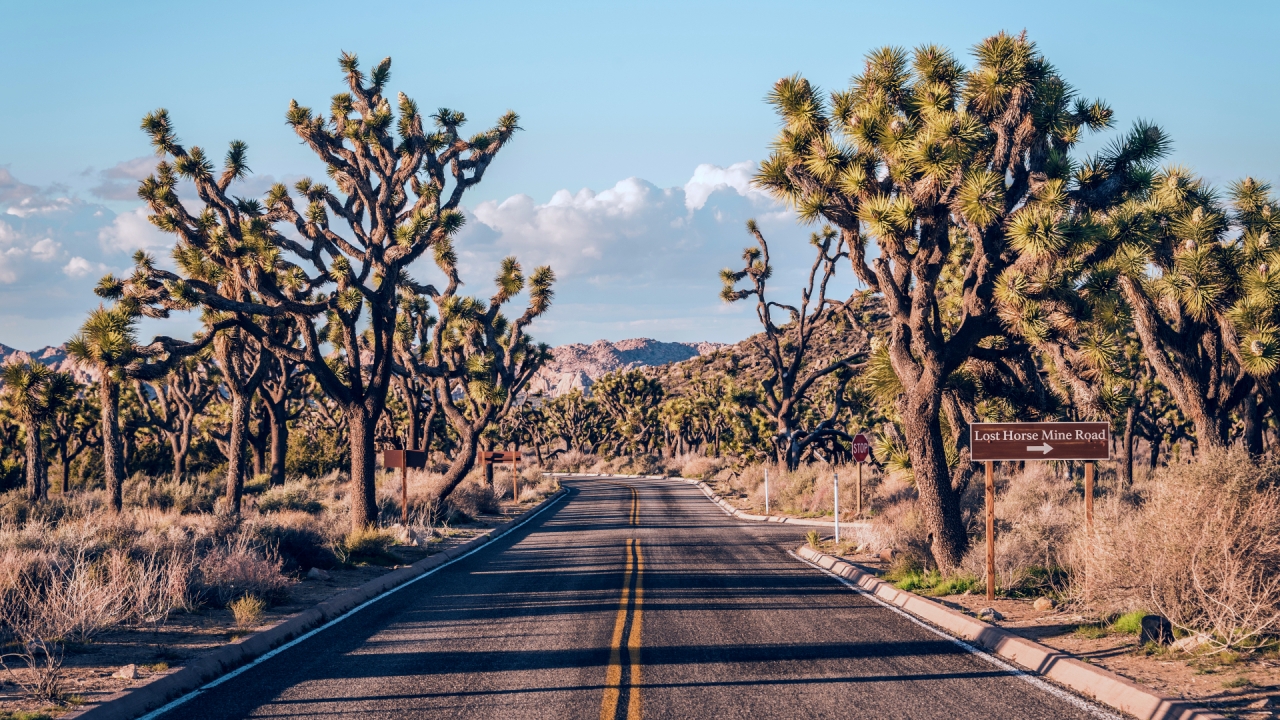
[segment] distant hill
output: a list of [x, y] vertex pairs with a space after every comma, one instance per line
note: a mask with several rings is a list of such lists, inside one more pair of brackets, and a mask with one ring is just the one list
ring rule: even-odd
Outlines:
[[72, 358], [68, 355], [65, 343], [58, 346], [47, 346], [33, 352], [19, 350], [0, 344], [0, 364], [5, 364], [11, 362], [23, 362], [34, 359], [55, 370], [70, 373], [78, 382], [87, 383], [96, 381], [97, 377], [95, 373], [82, 367]]
[[723, 347], [724, 343], [702, 342], [690, 343], [664, 342], [648, 338], [622, 340], [616, 343], [600, 340], [589, 345], [578, 343], [559, 346], [552, 349], [553, 359], [531, 380], [528, 392], [554, 397], [579, 389], [586, 390], [603, 375], [614, 371], [666, 365], [713, 353]]

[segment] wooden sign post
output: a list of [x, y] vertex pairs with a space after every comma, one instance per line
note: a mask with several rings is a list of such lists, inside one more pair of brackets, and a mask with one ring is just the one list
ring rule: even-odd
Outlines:
[[512, 465], [513, 479], [513, 502], [518, 502], [518, 461], [521, 454], [518, 448], [514, 451], [485, 451], [481, 453], [481, 460], [483, 464], [495, 464], [509, 461]]
[[408, 526], [407, 477], [407, 468], [421, 469], [426, 466], [427, 453], [423, 451], [409, 450], [388, 450], [383, 452], [383, 463], [385, 468], [399, 468], [402, 482], [402, 523], [406, 529]]
[[858, 433], [854, 438], [852, 444], [852, 453], [858, 467], [858, 472], [856, 490], [856, 513], [858, 517], [862, 516], [863, 483], [862, 480], [862, 464], [869, 456], [871, 447], [869, 441], [863, 433]]
[[1043, 422], [1039, 423], [975, 423], [971, 425], [971, 461], [985, 461], [986, 489], [987, 565], [986, 571], [987, 599], [994, 600], [994, 461], [1085, 460], [1085, 504], [1087, 525], [1092, 530], [1092, 514], [1095, 461], [1110, 459], [1110, 422]]

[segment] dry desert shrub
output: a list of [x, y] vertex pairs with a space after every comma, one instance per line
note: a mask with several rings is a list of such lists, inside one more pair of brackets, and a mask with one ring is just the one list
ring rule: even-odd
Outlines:
[[563, 473], [575, 473], [588, 472], [601, 461], [597, 456], [575, 450], [566, 452], [561, 452], [547, 458], [546, 464], [549, 471]]
[[708, 480], [714, 477], [729, 464], [724, 458], [715, 458], [695, 455], [689, 457], [681, 469], [680, 475], [686, 478]]
[[1218, 650], [1251, 649], [1275, 644], [1280, 634], [1280, 465], [1273, 460], [1254, 461], [1241, 450], [1203, 452], [1196, 463], [1167, 466], [1141, 485], [1135, 485], [1136, 496], [1106, 502], [1096, 514], [1096, 534], [1091, 538], [1084, 530], [1076, 533], [1077, 572], [1076, 597], [1100, 614], [1147, 608], [1161, 613], [1184, 632], [1200, 635], [1207, 645]]
[[455, 510], [462, 514], [473, 518], [480, 515], [489, 515], [501, 512], [497, 495], [493, 488], [484, 483], [483, 477], [475, 478], [470, 476], [455, 488], [446, 500]]
[[276, 513], [284, 511], [297, 511], [314, 514], [325, 510], [322, 491], [314, 484], [302, 481], [295, 480], [276, 487], [270, 487], [260, 494], [257, 500], [257, 510], [261, 513]]
[[248, 536], [241, 535], [208, 551], [200, 561], [200, 582], [208, 594], [214, 598], [219, 605], [225, 606], [237, 598], [251, 594], [268, 601], [279, 602], [286, 598], [291, 581], [282, 573], [283, 562], [273, 548], [263, 548], [252, 541]]
[[231, 602], [228, 606], [232, 613], [238, 628], [243, 629], [249, 629], [261, 624], [267, 605], [266, 601], [253, 595], [245, 595]]
[[[1023, 593], [1050, 590], [1072, 564], [1071, 547], [1075, 534], [1084, 523], [1083, 496], [1072, 481], [1064, 478], [1046, 463], [1028, 463], [1025, 470], [1001, 474], [997, 477], [995, 513], [997, 520], [995, 548], [996, 585], [1003, 592]], [[984, 492], [981, 482], [972, 482], [964, 501], [971, 513], [971, 546], [962, 564], [962, 569], [976, 577], [984, 577], [986, 568]]]

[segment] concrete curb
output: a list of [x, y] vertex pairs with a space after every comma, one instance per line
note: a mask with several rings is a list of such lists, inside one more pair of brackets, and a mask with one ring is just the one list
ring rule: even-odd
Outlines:
[[126, 720], [138, 717], [217, 678], [287, 642], [347, 612], [351, 609], [485, 544], [520, 526], [529, 517], [567, 494], [569, 489], [563, 488], [519, 516], [496, 526], [489, 532], [448, 550], [425, 558], [407, 567], [392, 571], [334, 597], [275, 625], [236, 642], [218, 648], [175, 671], [158, 677], [145, 684], [125, 690], [108, 697], [97, 705], [61, 716], [65, 719], [106, 720]]
[[865, 592], [906, 611], [955, 636], [1101, 703], [1144, 720], [1223, 720], [1224, 716], [1197, 707], [1188, 701], [1163, 695], [1106, 670], [1086, 663], [1067, 653], [1050, 648], [936, 603], [918, 595], [898, 589], [851, 563], [804, 546], [797, 553], [800, 557], [844, 578]]
[[[686, 478], [675, 478], [696, 486], [700, 489], [715, 503], [729, 514], [740, 519], [759, 522], [772, 522], [803, 526], [829, 528], [834, 528], [834, 521], [826, 521], [775, 516], [769, 516], [750, 514], [742, 511], [717, 494], [703, 481]], [[867, 530], [871, 529], [871, 523], [864, 521], [840, 522], [840, 529], [859, 530]]]

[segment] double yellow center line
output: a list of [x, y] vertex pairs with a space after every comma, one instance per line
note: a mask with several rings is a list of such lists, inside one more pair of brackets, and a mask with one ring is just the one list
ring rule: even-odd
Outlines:
[[[640, 694], [641, 676], [640, 658], [643, 592], [642, 577], [644, 562], [639, 539], [627, 538], [623, 587], [612, 637], [609, 663], [606, 673], [605, 688], [600, 716], [601, 720], [617, 720], [620, 716], [630, 720], [642, 719]], [[629, 521], [630, 526], [639, 526], [639, 492], [633, 487], [623, 485], [630, 489], [632, 500]], [[624, 641], [627, 652], [628, 663], [623, 664], [622, 653]]]

